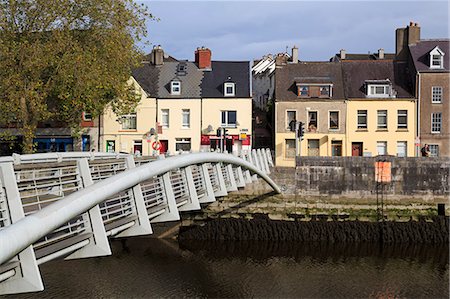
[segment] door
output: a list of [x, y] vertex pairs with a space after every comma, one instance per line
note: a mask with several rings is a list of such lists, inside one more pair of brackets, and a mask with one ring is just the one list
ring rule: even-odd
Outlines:
[[308, 139], [308, 156], [319, 156], [319, 139]]
[[362, 156], [363, 143], [361, 142], [353, 142], [352, 145], [352, 156]]
[[159, 141], [161, 144], [160, 153], [166, 153], [168, 149], [168, 140], [159, 140]]
[[110, 152], [115, 152], [115, 141], [113, 140], [108, 140], [106, 143], [106, 151], [112, 153]]

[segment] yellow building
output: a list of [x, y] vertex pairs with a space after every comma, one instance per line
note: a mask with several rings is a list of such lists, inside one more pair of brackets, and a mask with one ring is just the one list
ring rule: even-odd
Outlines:
[[[252, 100], [250, 96], [250, 87], [249, 62], [211, 61], [211, 50], [199, 47], [195, 53], [195, 62], [175, 59], [165, 54], [159, 45], [154, 49], [141, 66], [133, 71], [133, 77], [130, 81], [143, 96], [134, 114], [119, 117], [107, 108], [101, 120], [102, 150], [114, 152], [131, 152], [148, 155], [150, 154], [167, 153], [171, 154], [189, 151], [214, 150], [219, 148], [232, 152], [239, 153], [244, 150], [250, 150], [252, 109]], [[218, 128], [226, 130], [226, 136], [217, 137]]]
[[131, 78], [129, 83], [135, 86], [137, 92], [141, 95], [141, 99], [136, 109], [135, 113], [119, 117], [108, 107], [98, 121], [101, 129], [100, 140], [100, 151], [113, 152], [122, 152], [139, 154], [143, 154], [147, 155], [153, 153], [152, 144], [154, 140], [154, 136], [150, 140], [150, 130], [156, 128], [156, 98], [150, 97], [144, 89], [138, 84], [134, 78]]
[[409, 98], [405, 99], [352, 99], [347, 102], [347, 130], [346, 142], [347, 156], [368, 156], [385, 155], [406, 156], [413, 157], [415, 153], [414, 140], [415, 142], [415, 100]]
[[347, 133], [346, 140], [347, 156], [375, 156], [379, 155], [414, 156], [415, 148], [415, 105], [416, 101], [410, 89], [410, 84], [406, 70], [406, 64], [396, 62], [391, 59], [378, 58], [378, 60], [350, 61], [342, 60], [343, 75], [345, 79], [345, 87], [347, 98]]

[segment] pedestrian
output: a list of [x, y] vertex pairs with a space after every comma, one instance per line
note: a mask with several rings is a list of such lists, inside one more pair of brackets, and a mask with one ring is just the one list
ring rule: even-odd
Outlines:
[[427, 144], [425, 144], [423, 148], [422, 146], [421, 153], [422, 157], [429, 157], [430, 155], [429, 145]]

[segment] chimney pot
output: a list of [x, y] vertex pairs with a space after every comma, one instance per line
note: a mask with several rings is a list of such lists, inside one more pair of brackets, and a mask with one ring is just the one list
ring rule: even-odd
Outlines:
[[414, 26], [414, 22], [410, 21], [409, 27], [410, 25], [411, 27]]
[[294, 45], [292, 49], [292, 62], [294, 63], [298, 63], [298, 48]]
[[384, 59], [384, 49], [382, 48], [381, 47], [378, 51], [378, 58], [380, 59]]

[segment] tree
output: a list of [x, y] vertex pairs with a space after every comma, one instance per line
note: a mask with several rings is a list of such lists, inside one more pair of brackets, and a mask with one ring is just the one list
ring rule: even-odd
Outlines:
[[29, 153], [33, 151], [33, 139], [39, 123], [48, 120], [64, 121], [75, 132], [79, 127], [82, 111], [87, 111], [95, 117], [101, 113], [108, 103], [118, 115], [130, 112], [137, 105], [139, 98], [132, 87], [127, 84], [132, 68], [140, 63], [142, 54], [135, 44], [146, 36], [146, 21], [153, 18], [145, 6], [136, 4], [131, 0], [0, 0], [0, 122], [17, 128], [23, 137], [23, 151]]

